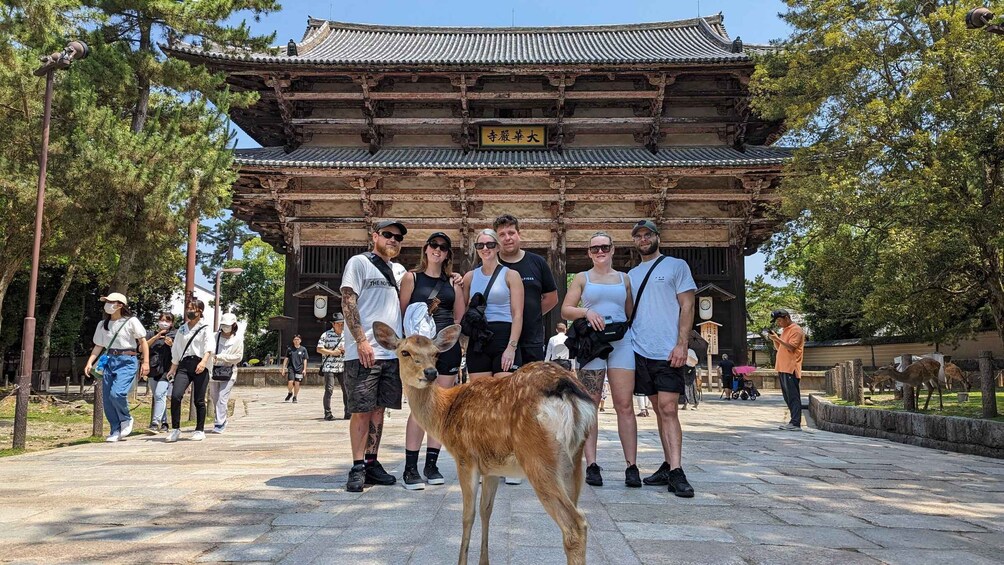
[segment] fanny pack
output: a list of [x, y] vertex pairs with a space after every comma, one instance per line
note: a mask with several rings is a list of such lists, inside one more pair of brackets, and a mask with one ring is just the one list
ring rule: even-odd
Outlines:
[[114, 333], [105, 350], [100, 356], [91, 370], [91, 376], [96, 379], [101, 378], [109, 360], [109, 354], [110, 346], [114, 344], [115, 340], [120, 332], [129, 322], [131, 318], [127, 318], [124, 323], [120, 325], [118, 329]]
[[622, 340], [630, 326], [629, 326], [628, 322], [617, 322], [613, 323], [606, 323], [604, 329], [599, 331], [594, 331], [599, 341], [603, 343], [612, 343]]
[[[229, 364], [221, 366], [218, 366], [214, 363], [211, 379], [215, 381], [228, 381], [233, 377], [234, 366]], [[216, 349], [215, 354], [218, 355], [220, 346], [220, 339], [222, 332], [218, 332], [216, 340]]]

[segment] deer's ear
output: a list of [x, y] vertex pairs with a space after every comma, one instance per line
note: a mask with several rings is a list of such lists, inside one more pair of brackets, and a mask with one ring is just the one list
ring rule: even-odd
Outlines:
[[377, 320], [372, 326], [373, 334], [377, 341], [382, 347], [391, 351], [395, 351], [399, 342], [399, 338], [394, 330], [388, 325]]
[[434, 344], [440, 353], [450, 350], [456, 343], [459, 338], [461, 331], [461, 325], [455, 324], [443, 329], [437, 334], [434, 340]]

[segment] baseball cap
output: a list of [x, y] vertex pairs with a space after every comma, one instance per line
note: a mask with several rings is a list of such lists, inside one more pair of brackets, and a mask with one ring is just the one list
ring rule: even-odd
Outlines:
[[790, 318], [790, 315], [788, 311], [784, 309], [776, 309], [771, 312], [771, 322], [773, 323], [776, 319], [781, 318]]
[[643, 228], [645, 228], [649, 230], [656, 235], [660, 234], [660, 231], [656, 224], [653, 221], [645, 219], [640, 221], [633, 226], [631, 233], [632, 236], [636, 235], [637, 231]]
[[237, 317], [232, 313], [226, 313], [221, 316], [220, 323], [222, 325], [232, 325], [237, 323]]
[[401, 235], [407, 235], [407, 229], [404, 224], [399, 221], [395, 220], [384, 220], [375, 224], [375, 232], [391, 226], [396, 226], [401, 231]]
[[452, 243], [451, 238], [442, 232], [436, 232], [427, 237], [426, 243], [432, 242], [435, 238], [441, 238], [445, 240], [448, 246], [452, 247]]
[[100, 297], [99, 301], [106, 302], [119, 302], [125, 305], [128, 304], [127, 299], [123, 294], [117, 292], [113, 292], [106, 296]]
[[342, 313], [336, 313], [332, 315], [331, 322], [344, 322], [344, 317]]

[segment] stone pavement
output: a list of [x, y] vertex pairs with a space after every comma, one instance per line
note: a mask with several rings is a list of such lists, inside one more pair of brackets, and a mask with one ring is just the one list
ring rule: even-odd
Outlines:
[[[412, 493], [399, 486], [374, 487], [361, 494], [346, 493], [343, 487], [350, 461], [345, 421], [321, 421], [320, 388], [303, 389], [298, 405], [283, 403], [284, 389], [238, 389], [238, 413], [225, 436], [210, 435], [205, 442], [163, 443], [164, 437], [135, 436], [120, 444], [92, 444], [0, 459], [0, 562], [237, 562], [417, 564], [454, 563], [459, 549], [461, 497], [452, 461], [445, 452], [440, 464], [449, 483]], [[779, 396], [767, 394], [754, 402], [708, 401], [696, 411], [683, 412], [685, 468], [698, 493], [692, 500], [678, 499], [661, 488], [626, 489], [612, 409], [601, 414], [600, 463], [605, 469], [605, 487], [584, 487], [581, 503], [589, 521], [588, 563], [841, 563], [1002, 563], [1004, 544], [1004, 461], [816, 431], [794, 433], [775, 430], [785, 412]], [[529, 485], [500, 487], [493, 516], [490, 555], [492, 563], [565, 563], [558, 528], [543, 511]], [[394, 412], [387, 422], [381, 459], [390, 472], [401, 475], [406, 410]], [[640, 466], [646, 475], [663, 461], [653, 418], [640, 418]], [[476, 520], [470, 558], [477, 563], [480, 531]]]

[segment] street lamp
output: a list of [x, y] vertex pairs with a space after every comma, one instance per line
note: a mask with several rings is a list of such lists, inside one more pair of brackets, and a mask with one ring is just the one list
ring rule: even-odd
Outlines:
[[971, 10], [966, 14], [965, 21], [968, 29], [976, 29], [985, 28], [986, 31], [995, 34], [1004, 35], [1004, 24], [1000, 23], [994, 24], [991, 23], [995, 16], [992, 11], [984, 7], [979, 7]]
[[21, 369], [17, 382], [17, 391], [12, 445], [14, 449], [24, 449], [26, 442], [26, 429], [34, 351], [36, 299], [46, 182], [51, 110], [53, 95], [54, 71], [68, 68], [73, 61], [86, 58], [89, 54], [89, 47], [81, 41], [72, 41], [63, 50], [40, 58], [42, 65], [32, 73], [36, 76], [45, 76], [46, 80], [44, 99], [42, 142], [34, 230], [34, 237], [26, 316], [23, 323]]
[[214, 331], [219, 331], [219, 325], [221, 306], [220, 300], [221, 298], [221, 280], [223, 272], [234, 274], [239, 274], [243, 272], [243, 268], [225, 268], [219, 270], [216, 275], [215, 290], [214, 328]]

